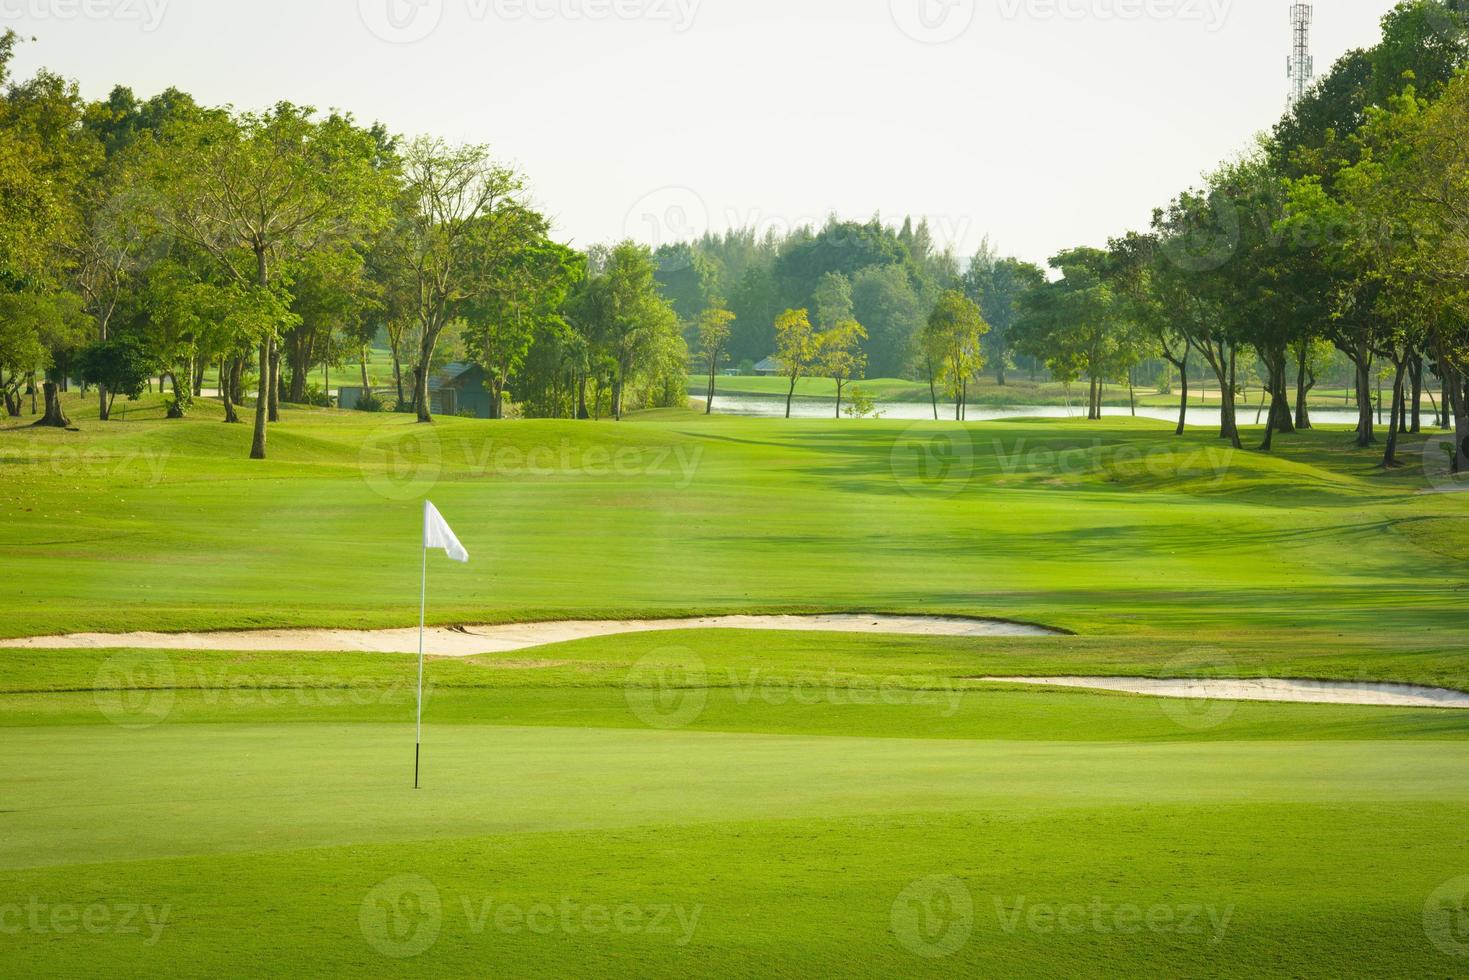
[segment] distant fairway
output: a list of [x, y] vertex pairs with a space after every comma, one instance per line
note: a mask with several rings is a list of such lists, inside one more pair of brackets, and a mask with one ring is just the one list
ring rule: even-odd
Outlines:
[[105, 429], [82, 417], [80, 433], [0, 430], [0, 554], [10, 574], [0, 633], [414, 625], [419, 500], [430, 494], [475, 558], [469, 566], [431, 565], [433, 623], [856, 611], [991, 616], [1074, 630], [1057, 637], [926, 637], [701, 631], [622, 635], [432, 664], [423, 793], [411, 787], [414, 658], [395, 654], [0, 650], [0, 972], [131, 975], [318, 971], [771, 976], [774, 956], [790, 975], [1451, 974], [1463, 967], [1448, 909], [1469, 866], [1469, 716], [1448, 710], [1176, 701], [979, 682], [980, 676], [1227, 676], [1396, 681], [1469, 689], [1469, 496], [1445, 492], [1414, 437], [1407, 467], [1384, 475], [1338, 431], [1280, 439], [1276, 456], [1229, 452], [1202, 431], [1176, 441], [1160, 423], [1054, 421], [970, 426], [744, 420], [668, 412], [615, 424], [439, 422], [430, 435], [401, 417], [289, 411], [264, 465], [243, 460], [247, 433], [208, 417], [169, 424], [147, 403]]

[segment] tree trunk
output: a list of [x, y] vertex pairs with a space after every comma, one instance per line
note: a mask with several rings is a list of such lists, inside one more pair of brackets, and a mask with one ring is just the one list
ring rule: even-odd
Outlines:
[[1422, 354], [1415, 350], [1410, 349], [1409, 358], [1409, 368], [1411, 384], [1411, 401], [1410, 406], [1411, 414], [1410, 433], [1419, 434], [1422, 430], [1421, 405], [1424, 387], [1423, 380], [1423, 359]]
[[414, 367], [414, 405], [416, 413], [417, 422], [421, 424], [429, 424], [433, 422], [428, 384], [428, 372], [424, 363]]
[[367, 346], [364, 345], [360, 351], [359, 358], [362, 386], [365, 394], [370, 396], [372, 392], [370, 384], [368, 368], [368, 359], [369, 355]]
[[839, 378], [835, 380], [837, 385], [836, 394], [836, 419], [840, 421], [843, 399], [843, 394], [845, 382]]
[[799, 377], [794, 375], [790, 378], [790, 385], [786, 405], [785, 417], [788, 421], [792, 416], [794, 395]]
[[225, 424], [236, 424], [240, 422], [236, 407], [239, 387], [241, 383], [236, 374], [239, 364], [238, 357], [221, 361], [219, 374], [220, 382], [220, 396], [225, 409]]
[[[169, 406], [167, 413], [167, 419], [182, 419], [186, 417], [186, 388], [180, 381], [180, 374], [176, 367], [170, 374], [173, 392], [173, 399]], [[190, 367], [186, 376], [192, 376], [192, 367]]]
[[1303, 341], [1298, 347], [1297, 396], [1295, 418], [1295, 426], [1297, 430], [1305, 431], [1312, 428], [1308, 405], [1309, 393], [1314, 384], [1308, 384], [1309, 366], [1309, 345]]
[[262, 341], [259, 350], [259, 375], [254, 420], [254, 429], [250, 459], [261, 460], [266, 459], [267, 437], [267, 427], [271, 386], [270, 355], [270, 346], [268, 341]]
[[930, 390], [935, 423], [939, 421], [939, 411], [936, 386], [936, 377], [933, 364], [931, 358], [927, 361]]
[[586, 373], [582, 371], [579, 375], [578, 383], [577, 410], [576, 416], [578, 420], [586, 420], [591, 418], [590, 413], [587, 407], [587, 393], [588, 379]]
[[1185, 435], [1188, 408], [1189, 404], [1189, 382], [1187, 370], [1187, 358], [1185, 357], [1182, 363], [1177, 365], [1180, 369], [1181, 383], [1182, 392], [1180, 402], [1180, 409], [1178, 425], [1175, 434], [1179, 436]]
[[306, 400], [306, 394], [308, 366], [302, 353], [302, 345], [298, 344], [290, 359], [291, 374], [287, 402], [294, 404], [304, 404]]
[[1394, 379], [1392, 393], [1392, 411], [1387, 442], [1382, 465], [1385, 469], [1398, 465], [1396, 454], [1399, 437], [1403, 429], [1403, 421], [1405, 417], [1405, 376], [1407, 360], [1394, 360]]
[[69, 420], [65, 415], [60, 401], [58, 384], [49, 380], [44, 383], [43, 388], [45, 403], [45, 414], [33, 425], [41, 427], [68, 428], [71, 424]]
[[710, 359], [710, 367], [709, 382], [706, 400], [706, 416], [712, 415], [712, 409], [716, 391], [717, 365], [718, 359], [717, 353]]
[[1357, 397], [1359, 418], [1356, 445], [1360, 448], [1369, 447], [1376, 442], [1375, 436], [1372, 399], [1371, 395], [1370, 356], [1350, 356], [1355, 368]]
[[268, 361], [270, 380], [268, 388], [268, 421], [272, 423], [280, 422], [279, 408], [282, 394], [281, 356], [277, 342], [273, 336], [269, 341], [269, 354]]
[[1137, 409], [1135, 393], [1135, 375], [1133, 367], [1129, 367], [1128, 373], [1129, 395], [1131, 417], [1137, 418]]
[[1466, 391], [1465, 376], [1452, 366], [1443, 365], [1443, 396], [1446, 412], [1452, 414], [1454, 421], [1454, 433], [1455, 451], [1452, 472], [1456, 474], [1469, 473], [1469, 391]]

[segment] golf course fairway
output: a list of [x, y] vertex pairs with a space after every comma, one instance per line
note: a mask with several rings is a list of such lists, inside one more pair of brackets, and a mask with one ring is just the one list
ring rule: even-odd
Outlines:
[[0, 428], [0, 556], [8, 573], [0, 638], [89, 633], [411, 629], [419, 622], [422, 501], [431, 499], [471, 554], [468, 565], [428, 558], [429, 626], [784, 615], [961, 616], [1047, 626], [1055, 635], [929, 635], [705, 628], [622, 633], [427, 661], [421, 790], [413, 790], [417, 657], [401, 651], [0, 648], [0, 976], [364, 975], [918, 976], [982, 975], [1453, 976], [1469, 965], [1469, 712], [1432, 708], [1159, 698], [1013, 682], [1049, 678], [1244, 679], [1409, 684], [1469, 692], [1469, 498], [1442, 476], [1433, 434], [1405, 437], [1405, 466], [1384, 472], [1340, 430], [1300, 432], [1264, 455], [1155, 422], [835, 423], [647, 413], [620, 424], [472, 421], [286, 409], [266, 462], [245, 460], [244, 435], [203, 402], [182, 422], [147, 398], [105, 426], [69, 401], [77, 432]]

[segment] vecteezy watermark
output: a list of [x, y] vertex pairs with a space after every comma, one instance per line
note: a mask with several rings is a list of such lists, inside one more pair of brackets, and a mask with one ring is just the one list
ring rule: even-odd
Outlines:
[[[645, 195], [631, 206], [624, 220], [624, 237], [649, 245], [655, 251], [667, 246], [692, 242], [711, 229], [710, 211], [704, 199], [692, 189], [682, 186], [670, 186], [657, 189]], [[666, 273], [680, 271], [691, 263], [691, 252], [687, 255], [662, 256], [662, 270]]]
[[163, 483], [172, 453], [170, 449], [137, 449], [125, 452], [111, 452], [98, 449], [80, 450], [73, 447], [51, 445], [45, 440], [32, 438], [26, 443], [6, 446], [0, 453], [0, 460], [12, 461], [37, 468], [44, 474], [61, 479], [80, 478], [104, 481], [115, 484], [130, 484], [155, 487]]
[[1447, 431], [1432, 434], [1424, 441], [1422, 471], [1430, 492], [1444, 493], [1460, 491], [1469, 492], [1469, 473], [1454, 473], [1455, 456], [1461, 452], [1465, 459], [1469, 459], [1469, 437], [1466, 437], [1465, 443], [1461, 448], [1456, 433]]
[[975, 456], [973, 440], [968, 430], [954, 426], [941, 427], [938, 423], [916, 425], [906, 430], [894, 443], [890, 459], [891, 470], [900, 487], [912, 494], [952, 494], [960, 492], [968, 485], [975, 473]]
[[558, 901], [525, 903], [500, 901], [492, 897], [472, 898], [464, 895], [461, 902], [469, 934], [478, 936], [490, 932], [501, 935], [530, 934], [538, 936], [562, 935], [599, 937], [609, 935], [662, 937], [681, 949], [693, 943], [704, 909], [703, 905], [621, 903], [614, 905], [583, 901], [564, 895]]
[[173, 908], [167, 904], [106, 903], [100, 902], [83, 905], [74, 903], [48, 903], [32, 895], [24, 902], [0, 902], [0, 936], [35, 935], [102, 935], [141, 936], [143, 946], [151, 947], [160, 942]]
[[1157, 479], [1192, 477], [1209, 478], [1215, 486], [1223, 483], [1235, 458], [1234, 449], [1210, 445], [1182, 448], [1176, 445], [1139, 445], [1131, 443], [1110, 443], [1098, 438], [1074, 443], [1041, 442], [1033, 444], [1023, 437], [1011, 444], [992, 438], [988, 448], [1000, 475], [1012, 477], [1022, 473], [1078, 476], [1090, 473], [1104, 473], [1117, 480], [1146, 476]]
[[364, 939], [375, 950], [388, 958], [404, 960], [421, 956], [434, 946], [444, 928], [449, 909], [462, 917], [462, 927], [467, 935], [600, 937], [610, 935], [655, 937], [682, 949], [693, 942], [705, 907], [701, 905], [688, 906], [678, 903], [598, 903], [567, 895], [553, 901], [509, 902], [492, 895], [463, 895], [446, 906], [435, 883], [420, 875], [409, 874], [391, 878], [373, 887], [364, 897], [359, 909], [359, 928]]
[[385, 956], [394, 959], [410, 959], [426, 953], [437, 940], [443, 925], [443, 908], [439, 892], [434, 884], [423, 876], [409, 874], [398, 876], [379, 883], [364, 896], [359, 909], [359, 928], [363, 937], [373, 949]]
[[1144, 21], [1174, 21], [1202, 24], [1209, 33], [1222, 29], [1228, 18], [1234, 0], [999, 0], [1000, 14], [1006, 20], [1027, 19], [1042, 20], [1139, 22]]
[[650, 727], [667, 730], [678, 729], [693, 723], [703, 714], [708, 702], [709, 676], [705, 662], [690, 650], [680, 647], [664, 647], [643, 657], [634, 664], [625, 679], [624, 698], [633, 714]]
[[715, 675], [698, 655], [683, 647], [667, 647], [643, 657], [629, 670], [624, 687], [625, 700], [635, 716], [649, 726], [665, 730], [683, 728], [699, 720], [707, 707], [711, 685], [728, 691], [733, 703], [743, 707], [757, 702], [771, 706], [918, 706], [933, 709], [941, 718], [952, 718], [960, 709], [967, 691], [947, 678], [891, 675], [886, 677], [844, 676], [832, 669], [820, 675], [788, 677], [769, 673], [759, 668], [729, 669]]
[[1163, 713], [1183, 728], [1193, 731], [1204, 731], [1216, 728], [1228, 721], [1238, 708], [1238, 701], [1223, 698], [1215, 682], [1239, 679], [1239, 668], [1234, 659], [1224, 649], [1201, 647], [1186, 651], [1175, 658], [1164, 668], [1164, 678], [1183, 681], [1187, 686], [1188, 697], [1161, 697], [1157, 699]]
[[433, 426], [417, 424], [411, 417], [402, 416], [378, 425], [364, 439], [359, 452], [359, 470], [368, 486], [377, 494], [391, 501], [406, 501], [425, 497], [437, 483], [443, 468], [443, 445]]
[[470, 478], [583, 476], [597, 478], [651, 478], [671, 481], [676, 489], [687, 489], [694, 481], [704, 456], [704, 446], [624, 446], [614, 449], [599, 445], [581, 445], [564, 438], [555, 445], [524, 445], [487, 439], [481, 442], [467, 441], [462, 444], [464, 472]]
[[[288, 706], [333, 708], [346, 706], [413, 705], [418, 697], [417, 678], [385, 680], [365, 676], [346, 678], [330, 676], [319, 677], [305, 674], [258, 675], [197, 668], [193, 671], [192, 682], [183, 686], [195, 692], [201, 704], [212, 707], [226, 705], [234, 707], [281, 707]], [[424, 683], [423, 700], [425, 705], [430, 704], [437, 689], [431, 677]]]
[[1204, 938], [1211, 946], [1223, 943], [1235, 913], [1234, 904], [1221, 907], [1210, 904], [1159, 904], [1115, 903], [1096, 896], [1085, 902], [1032, 902], [1023, 895], [1014, 898], [994, 897], [994, 908], [1002, 933], [1012, 936], [1023, 931], [1039, 935], [1077, 935], [1088, 934], [1125, 936], [1150, 935], [1171, 935]]
[[890, 12], [894, 23], [907, 37], [924, 44], [939, 45], [957, 40], [969, 30], [975, 20], [977, 9], [977, 0], [889, 0]]
[[[451, 0], [473, 23], [550, 22], [556, 21], [583, 22], [640, 21], [670, 25], [674, 33], [684, 33], [693, 26], [703, 0]], [[374, 36], [388, 43], [411, 44], [427, 39], [442, 26], [448, 7], [446, 0], [358, 0], [360, 20]]]
[[431, 426], [420, 426], [407, 421], [388, 421], [376, 427], [364, 440], [359, 455], [359, 470], [370, 489], [389, 500], [404, 501], [424, 498], [435, 488], [447, 465], [452, 465], [456, 479], [585, 477], [592, 478], [643, 478], [666, 481], [679, 491], [690, 488], [702, 464], [704, 446], [623, 445], [614, 449], [605, 445], [583, 444], [564, 438], [553, 444], [528, 444], [510, 440], [459, 438], [443, 441]]
[[165, 17], [170, 0], [0, 0], [0, 22], [22, 20], [30, 22], [90, 20], [139, 24], [141, 31], [152, 33], [160, 27]]
[[1462, 876], [1446, 882], [1434, 891], [1426, 901], [1423, 912], [1423, 925], [1425, 933], [1434, 946], [1447, 956], [1459, 958], [1469, 958], [1469, 876]]
[[900, 945], [915, 955], [928, 959], [939, 959], [951, 956], [963, 949], [971, 937], [975, 923], [975, 911], [972, 893], [966, 884], [956, 877], [944, 875], [925, 878], [909, 884], [892, 903], [890, 915], [892, 933]]
[[144, 730], [160, 724], [171, 714], [175, 699], [176, 673], [172, 660], [164, 653], [137, 651], [120, 653], [108, 658], [100, 667], [93, 681], [93, 700], [99, 711], [112, 723], [129, 730]]

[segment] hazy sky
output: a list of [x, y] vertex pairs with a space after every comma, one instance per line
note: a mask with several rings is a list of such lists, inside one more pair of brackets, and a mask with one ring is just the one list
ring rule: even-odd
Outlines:
[[[1146, 223], [1152, 209], [1274, 122], [1285, 106], [1289, 0], [248, 0], [0, 0], [0, 24], [39, 38], [18, 56], [22, 75], [42, 65], [79, 80], [90, 98], [121, 82], [145, 96], [173, 84], [208, 102], [258, 108], [282, 99], [344, 109], [397, 130], [486, 143], [528, 173], [536, 201], [554, 216], [560, 236], [581, 245], [631, 236], [654, 244], [703, 230], [746, 225], [785, 228], [836, 213], [848, 217], [927, 215], [940, 238], [969, 253], [987, 233], [1005, 250], [1033, 260]], [[1393, 0], [1323, 0], [1317, 3], [1314, 48], [1319, 73], [1347, 49], [1375, 43], [1378, 21]]]

